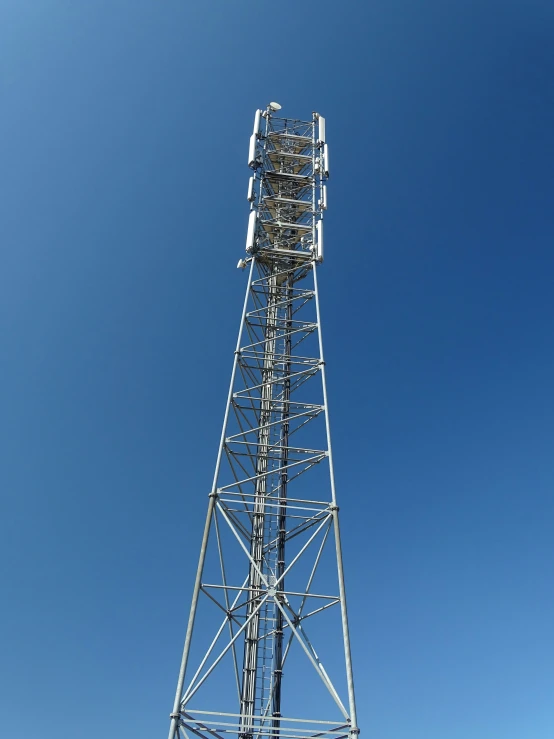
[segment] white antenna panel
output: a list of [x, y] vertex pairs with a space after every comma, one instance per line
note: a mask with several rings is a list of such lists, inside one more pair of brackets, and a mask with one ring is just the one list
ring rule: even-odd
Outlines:
[[255, 197], [254, 190], [254, 178], [252, 175], [249, 180], [247, 199], [247, 200], [251, 202], [254, 201]]
[[325, 142], [325, 118], [321, 116], [319, 116], [319, 135], [318, 142], [324, 144]]
[[259, 132], [260, 128], [260, 123], [261, 115], [262, 111], [258, 109], [257, 111], [256, 109], [254, 124], [253, 134], [257, 136]]
[[246, 245], [246, 251], [250, 252], [253, 250], [255, 242], [255, 237], [256, 221], [257, 215], [255, 209], [250, 212], [249, 218], [247, 234]]
[[327, 210], [327, 187], [325, 184], [322, 189], [322, 193], [321, 206], [323, 210]]
[[250, 138], [249, 150], [248, 161], [248, 167], [254, 168], [256, 164], [256, 152], [257, 136], [253, 133]]
[[323, 234], [323, 221], [319, 220], [316, 225], [317, 235], [317, 262], [323, 262], [323, 251], [324, 247]]
[[329, 177], [329, 162], [328, 145], [326, 144], [324, 145], [323, 164], [323, 174], [327, 177]]

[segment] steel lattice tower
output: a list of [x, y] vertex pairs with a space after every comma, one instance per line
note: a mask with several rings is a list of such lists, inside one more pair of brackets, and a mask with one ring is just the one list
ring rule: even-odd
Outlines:
[[[318, 293], [317, 270], [323, 259], [323, 216], [326, 209], [329, 160], [324, 118], [315, 112], [310, 122], [277, 117], [280, 106], [272, 102], [265, 111], [257, 110], [247, 163], [254, 171], [247, 190], [250, 209], [246, 246], [247, 256], [238, 263], [249, 275], [218, 454], [209, 503], [168, 739], [224, 739], [230, 734], [242, 739], [338, 739], [358, 734], [339, 527], [328, 415]], [[331, 680], [314, 645], [319, 636], [322, 647], [340, 645], [340, 684]], [[321, 629], [312, 642], [306, 632], [332, 612], [340, 615], [333, 630]], [[314, 703], [310, 677], [325, 689], [313, 715], [302, 710]], [[197, 619], [201, 608], [219, 615], [213, 627], [207, 615]], [[189, 676], [187, 666], [197, 660], [197, 669]], [[288, 668], [292, 690], [286, 693]], [[324, 591], [318, 585], [323, 570]]]

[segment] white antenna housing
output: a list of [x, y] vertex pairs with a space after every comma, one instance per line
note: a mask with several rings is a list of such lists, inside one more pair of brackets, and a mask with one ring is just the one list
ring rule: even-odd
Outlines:
[[324, 143], [323, 160], [323, 174], [327, 177], [329, 177], [329, 162], [328, 145]]
[[257, 215], [255, 210], [251, 210], [249, 217], [247, 234], [246, 245], [246, 251], [250, 252], [253, 250], [255, 242], [255, 235], [256, 223]]
[[256, 152], [257, 136], [253, 133], [250, 138], [248, 160], [248, 166], [255, 169], [256, 163]]
[[318, 139], [318, 143], [323, 144], [325, 144], [325, 118], [321, 116], [319, 116], [319, 124]]
[[258, 109], [259, 110], [256, 110], [254, 123], [253, 134], [257, 137], [259, 133], [260, 129], [260, 123], [262, 111]]
[[249, 178], [248, 192], [247, 196], [247, 200], [251, 202], [254, 201], [255, 197], [254, 188], [254, 175]]
[[327, 186], [323, 184], [322, 191], [321, 206], [322, 210], [327, 210]]
[[317, 243], [316, 257], [318, 262], [323, 262], [323, 252], [324, 248], [323, 233], [323, 221], [319, 220], [316, 225]]

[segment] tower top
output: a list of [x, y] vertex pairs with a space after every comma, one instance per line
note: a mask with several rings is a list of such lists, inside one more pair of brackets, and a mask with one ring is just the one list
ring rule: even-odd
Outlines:
[[271, 102], [265, 111], [256, 110], [253, 131], [250, 138], [248, 164], [254, 172], [250, 179], [247, 198], [250, 203], [250, 212], [247, 232], [246, 251], [251, 255], [259, 254], [263, 256], [269, 251], [287, 253], [294, 251], [298, 263], [307, 263], [314, 259], [319, 262], [323, 262], [323, 218], [327, 205], [327, 180], [329, 176], [329, 156], [325, 130], [325, 118], [316, 112], [309, 121], [277, 117], [271, 114], [282, 109], [279, 103]]

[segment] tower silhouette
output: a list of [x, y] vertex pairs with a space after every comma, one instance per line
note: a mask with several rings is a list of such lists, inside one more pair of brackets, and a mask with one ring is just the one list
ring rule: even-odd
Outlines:
[[[222, 431], [204, 531], [168, 739], [225, 739], [229, 734], [244, 739], [338, 739], [358, 734], [338, 515], [329, 422], [319, 304], [317, 272], [323, 261], [323, 217], [327, 207], [328, 152], [324, 118], [315, 112], [309, 121], [278, 117], [280, 106], [272, 102], [265, 111], [256, 111], [247, 164], [253, 169], [247, 195], [250, 206], [245, 255], [238, 263], [249, 274]], [[333, 670], [325, 671], [322, 660], [327, 650], [334, 652]]]

